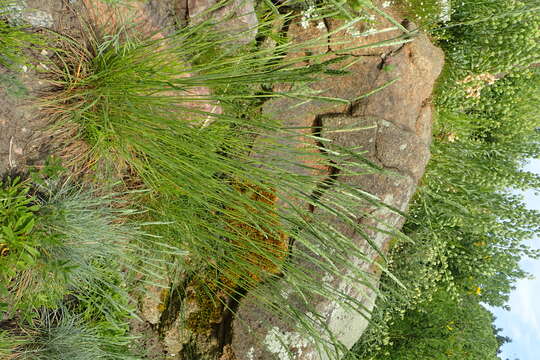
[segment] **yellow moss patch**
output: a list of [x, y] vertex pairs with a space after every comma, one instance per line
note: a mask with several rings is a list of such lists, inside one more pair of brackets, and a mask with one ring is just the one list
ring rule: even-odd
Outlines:
[[169, 296], [170, 292], [168, 288], [166, 289], [162, 289], [160, 293], [160, 302], [157, 307], [158, 311], [161, 313], [163, 313], [165, 311]]
[[[268, 224], [249, 224], [235, 219], [232, 215], [228, 221], [229, 226], [228, 230], [239, 235], [236, 239], [232, 240], [236, 250], [236, 255], [240, 257], [249, 264], [253, 265], [253, 269], [260, 269], [260, 273], [251, 271], [248, 275], [255, 284], [261, 282], [263, 274], [278, 274], [281, 270], [281, 263], [286, 259], [289, 249], [289, 241], [288, 236], [279, 228], [281, 228], [276, 207], [277, 197], [274, 189], [266, 190], [258, 186], [250, 184], [236, 184], [235, 189], [240, 192], [248, 195], [251, 200], [265, 204], [259, 208], [249, 208], [248, 211], [256, 214], [261, 212], [261, 208], [268, 211], [263, 218], [268, 220]], [[224, 276], [230, 281], [236, 279], [240, 274], [229, 273]], [[228, 210], [234, 214], [234, 209]], [[257, 252], [253, 251], [257, 247]]]
[[[267, 220], [267, 224], [250, 224], [241, 220], [241, 212], [233, 207], [227, 207], [224, 212], [229, 232], [239, 235], [230, 241], [234, 248], [228, 258], [239, 259], [239, 263], [247, 264], [245, 271], [225, 270], [220, 274], [211, 273], [209, 270], [189, 283], [187, 300], [196, 303], [196, 310], [188, 314], [186, 320], [187, 326], [196, 333], [210, 335], [215, 325], [220, 324], [227, 300], [240, 289], [246, 289], [264, 281], [265, 275], [275, 275], [280, 273], [289, 251], [289, 237], [282, 231], [276, 207], [277, 197], [273, 189], [266, 190], [257, 185], [242, 183], [233, 183], [232, 185], [235, 190], [247, 196], [249, 200], [261, 203], [262, 206], [248, 206], [247, 211], [256, 214], [266, 211], [261, 218]], [[243, 269], [233, 264], [224, 264], [217, 266], [221, 269]]]
[[213, 326], [221, 322], [224, 306], [222, 302], [225, 298], [224, 294], [219, 290], [217, 282], [209, 277], [204, 275], [193, 280], [188, 287], [188, 300], [196, 303], [196, 310], [188, 314], [186, 320], [186, 326], [196, 333], [210, 335], [213, 329]]

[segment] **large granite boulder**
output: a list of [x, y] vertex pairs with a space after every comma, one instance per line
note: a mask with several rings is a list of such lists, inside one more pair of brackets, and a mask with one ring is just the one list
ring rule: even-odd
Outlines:
[[[442, 51], [434, 46], [426, 35], [420, 34], [404, 44], [392, 44], [377, 48], [365, 48], [365, 44], [391, 39], [399, 34], [394, 30], [371, 36], [359, 36], [355, 46], [356, 33], [350, 30], [340, 36], [340, 44], [347, 37], [350, 41], [348, 48], [330, 43], [329, 49], [350, 53], [354, 60], [348, 66], [349, 74], [338, 78], [332, 77], [311, 86], [325, 96], [350, 100], [350, 104], [338, 104], [319, 101], [302, 102], [289, 98], [273, 100], [265, 104], [264, 111], [268, 116], [283, 120], [285, 127], [308, 129], [315, 126], [319, 129], [322, 137], [333, 141], [325, 146], [360, 148], [366, 151], [366, 158], [385, 171], [359, 176], [338, 176], [337, 181], [371, 193], [387, 204], [388, 208], [373, 208], [370, 217], [359, 215], [366, 213], [365, 204], [358, 204], [358, 222], [364, 226], [372, 241], [382, 250], [386, 250], [392, 235], [387, 231], [379, 231], [381, 226], [399, 229], [404, 224], [404, 218], [398, 211], [405, 211], [428, 162], [432, 123], [432, 110], [430, 99], [435, 81], [442, 69], [444, 58]], [[257, 303], [257, 298], [248, 296], [242, 300], [233, 325], [232, 348], [238, 359], [255, 360], [275, 359], [284, 360], [314, 360], [327, 358], [317, 352], [316, 347], [290, 324], [286, 324]], [[373, 262], [357, 261], [358, 268], [372, 274], [373, 284], [352, 287], [342, 281], [314, 271], [313, 278], [327, 283], [337, 289], [342, 289], [365, 306], [364, 313], [349, 310], [328, 299], [314, 297], [310, 302], [320, 315], [324, 313], [326, 326], [345, 347], [351, 348], [368, 325], [369, 310], [373, 308], [376, 297], [375, 287], [381, 269], [375, 265], [379, 254], [368, 245], [364, 237], [337, 219], [330, 219], [315, 208], [313, 217], [322, 216], [364, 250]], [[290, 27], [302, 32], [291, 36], [305, 38], [306, 27]], [[355, 131], [326, 131], [340, 128], [360, 128]], [[313, 36], [320, 36], [320, 29], [313, 25]], [[369, 96], [364, 96], [375, 89], [381, 89]], [[330, 22], [330, 26], [339, 27], [337, 22]], [[331, 36], [339, 36], [330, 29]], [[283, 281], [283, 287], [289, 286]]]

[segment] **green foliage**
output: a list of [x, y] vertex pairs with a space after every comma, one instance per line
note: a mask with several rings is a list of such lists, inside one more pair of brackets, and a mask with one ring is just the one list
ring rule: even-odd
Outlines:
[[[265, 95], [259, 85], [282, 81], [295, 82], [309, 82], [321, 67], [286, 68], [292, 64], [269, 64], [282, 49], [237, 55], [224, 49], [216, 56], [204, 56], [225, 43], [224, 35], [212, 34], [203, 25], [184, 30], [166, 40], [134, 43], [117, 47], [113, 43], [92, 39], [92, 51], [69, 48], [62, 60], [69, 64], [73, 53], [80, 53], [84, 58], [82, 76], [77, 78], [66, 69], [61, 69], [61, 77], [56, 84], [66, 90], [53, 99], [53, 106], [61, 105], [56, 116], [79, 125], [79, 136], [91, 145], [90, 160], [100, 159], [119, 168], [126, 167], [132, 170], [151, 188], [161, 193], [190, 192], [205, 176], [208, 188], [220, 180], [211, 181], [207, 175], [216, 172], [202, 168], [195, 168], [189, 164], [202, 156], [215, 157], [204, 162], [215, 167], [222, 161], [228, 162], [226, 158], [214, 155], [226, 142], [230, 148], [238, 147], [239, 154], [247, 146], [241, 137], [237, 140], [228, 133], [232, 127], [246, 127], [252, 120], [243, 120], [213, 113], [204, 107], [204, 103], [211, 103], [214, 107], [229, 106], [239, 100], [256, 102]], [[201, 93], [201, 86], [226, 89], [212, 94]], [[261, 119], [256, 119], [255, 126], [260, 126]], [[214, 122], [216, 126], [200, 126]], [[190, 59], [191, 65], [187, 65], [186, 59]]]
[[[52, 162], [41, 172], [33, 175], [33, 181], [7, 178], [0, 186], [1, 201], [0, 214], [2, 254], [0, 258], [1, 312], [4, 320], [3, 331], [0, 337], [0, 354], [18, 359], [59, 359], [71, 353], [74, 359], [123, 359], [128, 339], [126, 321], [132, 314], [133, 309], [126, 291], [126, 278], [122, 274], [121, 267], [140, 273], [147, 271], [137, 267], [138, 253], [146, 247], [140, 240], [159, 248], [152, 239], [144, 235], [138, 225], [119, 222], [135, 213], [124, 209], [122, 201], [115, 198], [120, 194], [103, 196], [57, 177], [58, 167]], [[151, 267], [153, 259], [149, 258], [144, 266]]]
[[[8, 179], [0, 183], [0, 223], [1, 227], [0, 240], [1, 257], [0, 278], [0, 295], [3, 300], [9, 293], [9, 285], [12, 279], [17, 273], [24, 271], [36, 265], [36, 259], [39, 255], [38, 247], [43, 243], [47, 243], [55, 240], [46, 234], [36, 229], [36, 221], [39, 221], [38, 213], [40, 206], [34, 196], [30, 195], [28, 183], [21, 182], [19, 178]], [[6, 310], [8, 304], [2, 300], [2, 310]]]
[[489, 72], [493, 74], [510, 71], [515, 68], [520, 69], [538, 61], [540, 57], [540, 46], [538, 42], [540, 35], [540, 3], [536, 1], [514, 1], [493, 0], [484, 2], [470, 1], [464, 1], [453, 3], [452, 26], [448, 31], [451, 37], [448, 43], [443, 43], [453, 67], [461, 69], [466, 69], [476, 74]]
[[[137, 358], [129, 353], [127, 346], [131, 339], [126, 336], [101, 335], [98, 328], [82, 322], [80, 318], [70, 313], [66, 309], [62, 308], [53, 311], [49, 310], [43, 311], [39, 317], [33, 323], [21, 325], [22, 327], [6, 331], [0, 337], [0, 354], [5, 354], [9, 359], [26, 360], [59, 360], [64, 359], [83, 360], [104, 359], [108, 360], [133, 359]], [[16, 338], [16, 341], [8, 340], [8, 336]], [[4, 347], [9, 350], [2, 353]], [[22, 335], [14, 335], [18, 333]]]
[[517, 264], [522, 256], [537, 256], [522, 244], [540, 231], [538, 212], [526, 209], [520, 198], [509, 193], [507, 189], [538, 189], [540, 185], [540, 176], [521, 170], [527, 158], [537, 158], [540, 154], [540, 140], [535, 128], [540, 121], [536, 109], [540, 102], [538, 86], [539, 72], [535, 68], [518, 75], [511, 74], [499, 80], [483, 93], [476, 103], [454, 109], [454, 113], [444, 110], [440, 112], [435, 134], [436, 140], [432, 148], [433, 158], [428, 168], [424, 181], [418, 192], [405, 230], [421, 243], [440, 244], [434, 248], [443, 250], [438, 258], [442, 259], [454, 282], [469, 290], [479, 286], [483, 289], [482, 301], [500, 306], [504, 303], [514, 281], [525, 276]]
[[[490, 85], [484, 83], [478, 97], [468, 97], [464, 100], [455, 103], [451, 101], [457, 99], [453, 94], [451, 98], [442, 97], [439, 107], [442, 113], [435, 136], [443, 137], [448, 134], [453, 133], [457, 138], [468, 138], [479, 143], [500, 144], [508, 149], [513, 147], [518, 151], [524, 152], [530, 159], [538, 155], [531, 132], [538, 123], [537, 107], [540, 103], [540, 92], [537, 87], [540, 82], [540, 71], [536, 66], [518, 72], [502, 75]], [[467, 86], [476, 86], [472, 83]]]
[[437, 26], [437, 24], [441, 22], [442, 11], [441, 0], [394, 0], [397, 6], [401, 7], [410, 18], [414, 22], [425, 29], [431, 29]]
[[41, 183], [32, 185], [28, 182], [11, 181], [3, 187], [6, 210], [1, 213], [3, 225], [3, 241], [7, 256], [2, 256], [1, 298], [10, 315], [18, 313], [28, 320], [37, 314], [36, 310], [44, 306], [54, 308], [68, 295], [77, 299], [79, 311], [99, 313], [103, 318], [112, 319], [125, 317], [129, 313], [128, 298], [125, 292], [125, 281], [120, 274], [120, 266], [133, 265], [131, 258], [144, 236], [137, 226], [120, 223], [120, 219], [130, 216], [134, 212], [116, 208], [120, 203], [111, 196], [103, 196], [65, 181], [46, 179]]
[[485, 76], [495, 78], [506, 75], [510, 73], [515, 74], [526, 72], [526, 68], [540, 61], [540, 4], [537, 0], [530, 2], [495, 0], [481, 2], [473, 1], [452, 2], [452, 20], [443, 31], [443, 40], [438, 43], [445, 51], [447, 63], [443, 80], [440, 84], [436, 101], [439, 106], [450, 109], [458, 109], [462, 103], [470, 104], [479, 98], [477, 90], [482, 92], [490, 80], [486, 78], [480, 80], [478, 76]]
[[0, 65], [7, 67], [12, 67], [17, 64], [22, 64], [25, 60], [23, 50], [36, 41], [35, 36], [22, 30], [17, 27], [13, 27], [9, 25], [2, 20], [0, 20]]
[[6, 22], [3, 16], [5, 13], [11, 11], [10, 7], [14, 5], [13, 1], [9, 0], [0, 0], [0, 88], [4, 90], [7, 95], [15, 97], [23, 97], [27, 95], [28, 91], [18, 77], [18, 72], [21, 66], [28, 62], [27, 52], [31, 48], [43, 47], [44, 42], [40, 36], [27, 30], [23, 27]]
[[422, 306], [417, 309], [407, 311], [402, 318], [397, 319], [393, 325], [387, 341], [381, 348], [378, 355], [361, 357], [365, 359], [405, 360], [424, 359], [431, 359], [444, 360], [448, 359], [481, 360], [498, 360], [497, 352], [499, 345], [492, 326], [494, 319], [492, 314], [487, 310], [474, 298], [467, 296], [458, 301], [448, 296], [445, 291], [439, 290], [434, 294], [433, 301]]
[[13, 334], [13, 333], [3, 328], [0, 332], [0, 357], [3, 359], [8, 359], [12, 356], [14, 351], [16, 347], [21, 345], [25, 343], [25, 339], [22, 336]]
[[[426, 178], [427, 182], [420, 190], [405, 231], [410, 232], [413, 239], [421, 243], [438, 244], [435, 248], [441, 252], [438, 257], [443, 267], [435, 267], [438, 271], [447, 273], [443, 288], [458, 285], [469, 291], [478, 287], [485, 289], [481, 301], [500, 306], [504, 303], [514, 281], [525, 276], [517, 264], [522, 256], [537, 256], [521, 243], [535, 236], [539, 232], [538, 224], [539, 216], [538, 212], [527, 210], [519, 197], [501, 192], [509, 180], [501, 174], [502, 181], [498, 181], [497, 167], [491, 164], [504, 168], [491, 154], [492, 147], [484, 147], [461, 144], [444, 144], [434, 148], [434, 160]], [[449, 167], [450, 163], [455, 164], [456, 155], [461, 157], [460, 166]], [[512, 172], [513, 177], [521, 180], [520, 172]], [[430, 219], [427, 225], [425, 219]]]

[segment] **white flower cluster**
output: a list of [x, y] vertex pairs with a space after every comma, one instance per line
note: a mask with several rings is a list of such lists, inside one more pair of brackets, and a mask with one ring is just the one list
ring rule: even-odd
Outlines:
[[316, 9], [314, 5], [310, 5], [302, 14], [302, 16], [300, 22], [302, 28], [307, 29], [309, 26], [312, 19], [317, 17], [318, 15], [316, 11]]
[[443, 22], [449, 22], [451, 19], [451, 9], [450, 0], [439, 0], [440, 8], [441, 8], [440, 19]]

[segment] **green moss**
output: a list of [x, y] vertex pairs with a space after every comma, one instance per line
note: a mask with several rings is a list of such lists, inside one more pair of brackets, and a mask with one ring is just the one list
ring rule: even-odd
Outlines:
[[224, 300], [222, 295], [220, 299], [219, 293], [219, 288], [217, 283], [214, 279], [213, 281], [208, 275], [194, 279], [189, 286], [188, 297], [187, 301], [195, 302], [197, 310], [189, 314], [186, 319], [186, 327], [198, 334], [210, 335], [215, 325], [220, 323], [224, 307], [220, 300]]

